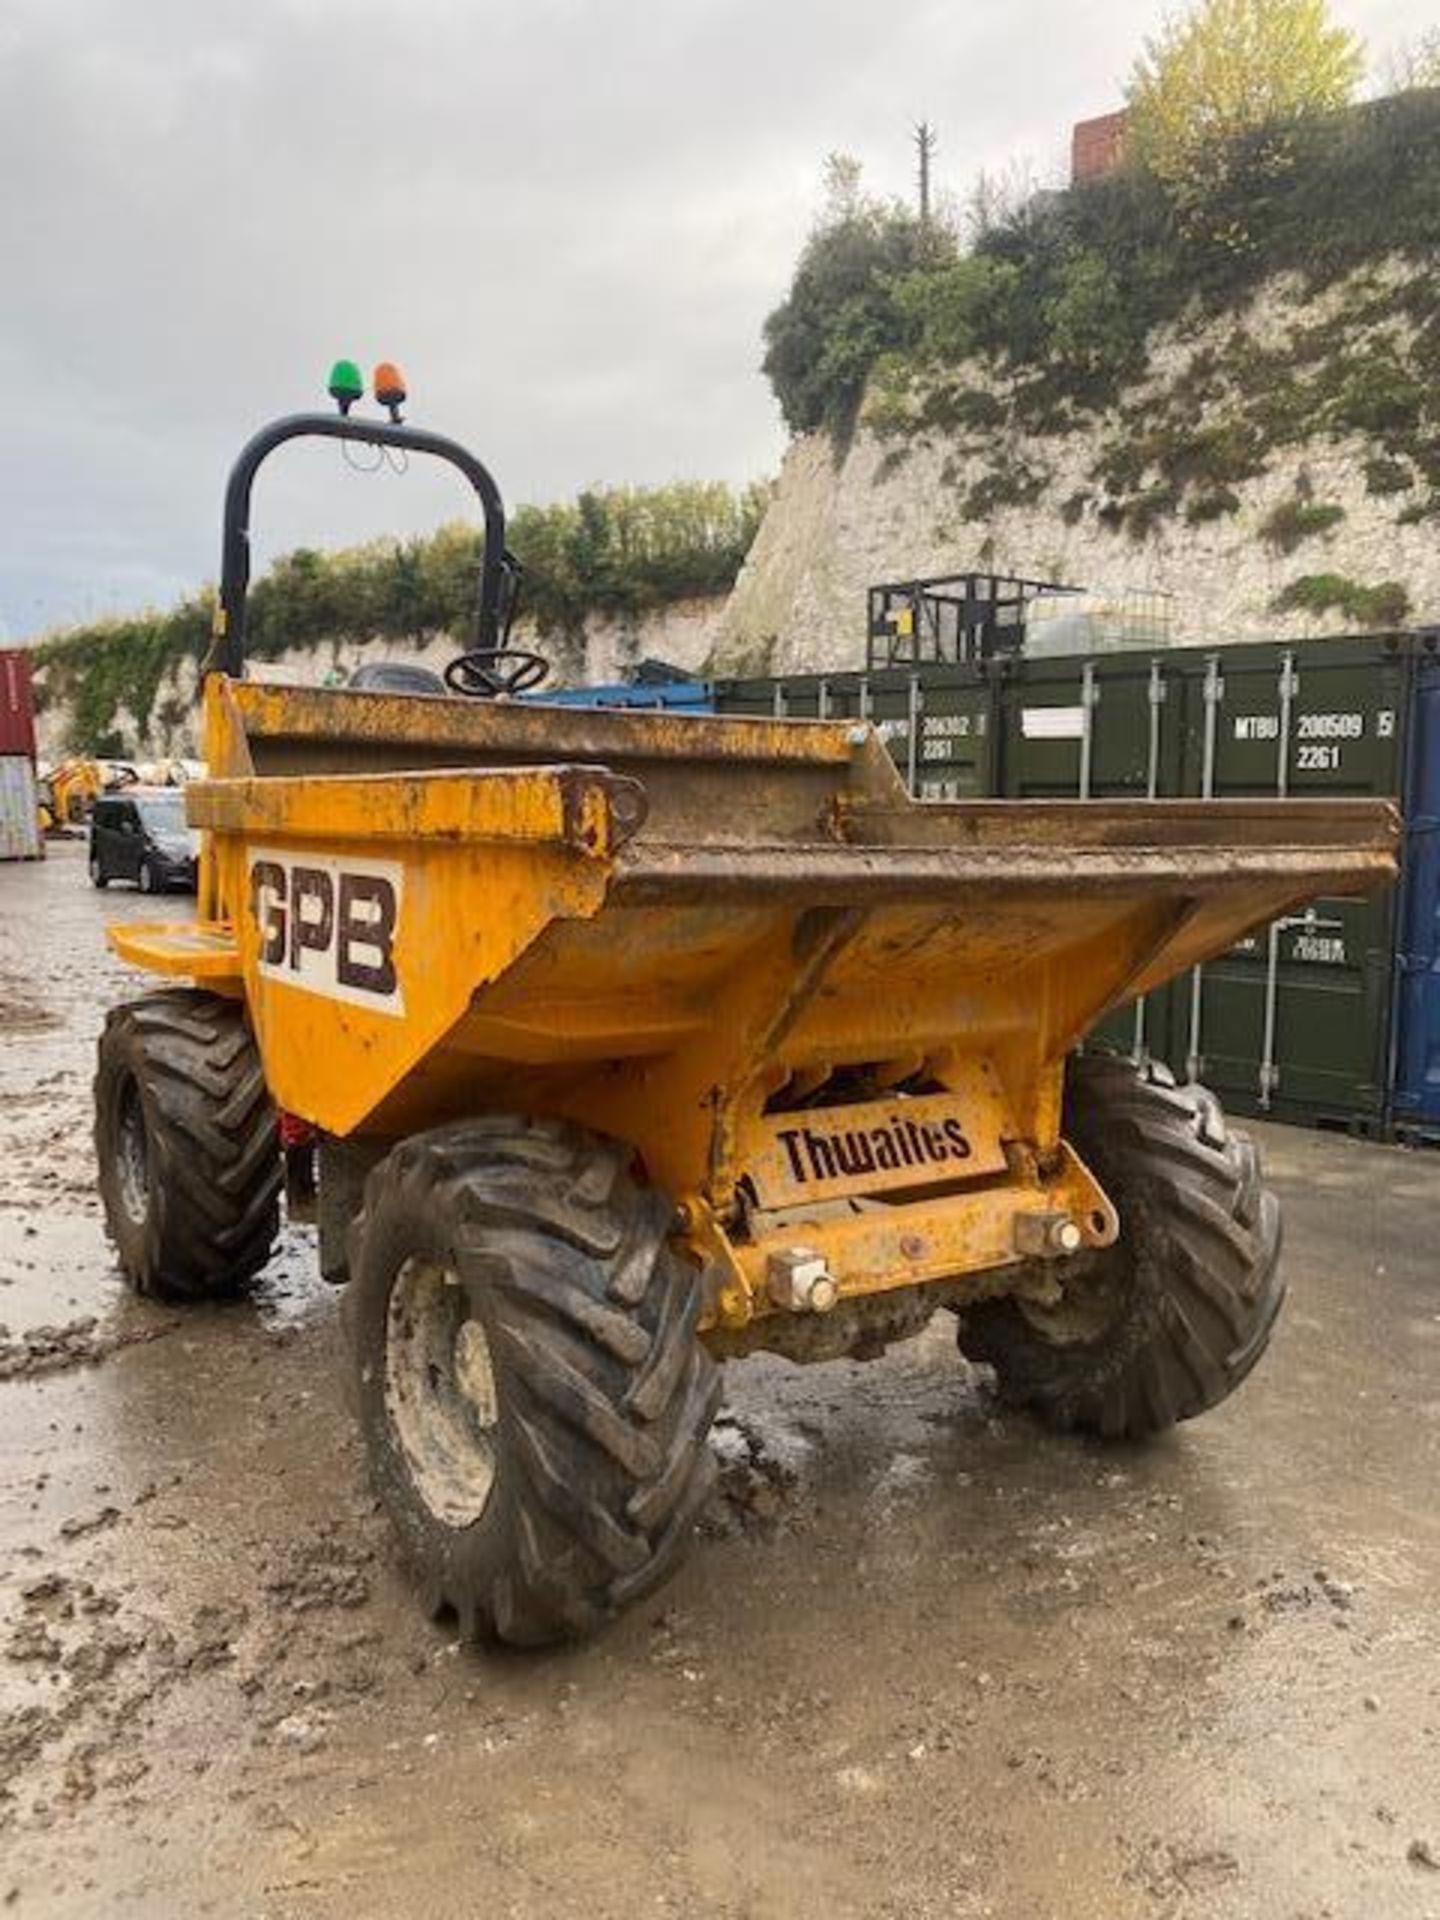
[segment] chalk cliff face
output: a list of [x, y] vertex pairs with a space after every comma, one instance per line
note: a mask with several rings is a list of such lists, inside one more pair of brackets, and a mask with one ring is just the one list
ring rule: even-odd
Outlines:
[[1170, 595], [1173, 639], [1195, 643], [1341, 632], [1440, 622], [1440, 464], [1407, 415], [1419, 325], [1406, 317], [1404, 295], [1416, 268], [1388, 260], [1308, 301], [1293, 279], [1274, 280], [1241, 311], [1172, 326], [1153, 336], [1147, 376], [1105, 415], [1070, 433], [1021, 433], [1006, 417], [1004, 387], [976, 368], [970, 386], [995, 397], [995, 427], [935, 429], [924, 413], [871, 399], [848, 446], [814, 435], [791, 445], [775, 495], [716, 632], [711, 666], [719, 673], [844, 668], [864, 663], [866, 588], [873, 583], [981, 569], [1052, 580], [1108, 594], [1144, 591]]
[[[565, 660], [556, 659], [561, 684], [603, 683], [622, 679], [638, 660], [655, 657], [686, 671], [698, 671], [711, 653], [725, 595], [680, 599], [627, 619], [592, 617], [586, 624], [583, 648], [567, 645]], [[126, 755], [139, 759], [197, 754], [197, 669], [187, 657], [163, 677], [149, 711], [138, 715], [123, 707], [116, 716], [115, 728]], [[256, 677], [313, 686], [336, 674], [343, 678], [364, 662], [391, 658], [441, 669], [459, 650], [453, 638], [443, 636], [403, 646], [391, 641], [352, 642], [294, 649], [256, 665]], [[38, 716], [39, 750], [42, 762], [57, 759], [66, 751], [72, 716], [65, 702], [55, 702]], [[514, 645], [531, 646], [555, 658], [555, 648], [522, 619], [516, 623]]]

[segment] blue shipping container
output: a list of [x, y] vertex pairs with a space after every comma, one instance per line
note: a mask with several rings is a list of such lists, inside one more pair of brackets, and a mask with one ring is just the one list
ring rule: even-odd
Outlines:
[[1418, 669], [1411, 724], [1402, 891], [1397, 939], [1392, 1117], [1399, 1130], [1440, 1134], [1440, 664], [1425, 661]]

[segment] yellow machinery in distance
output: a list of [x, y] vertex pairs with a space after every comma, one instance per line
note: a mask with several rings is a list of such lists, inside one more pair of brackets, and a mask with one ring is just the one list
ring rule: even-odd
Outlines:
[[[994, 1365], [1002, 1389], [1057, 1423], [1139, 1435], [1214, 1405], [1259, 1359], [1280, 1304], [1278, 1213], [1246, 1139], [1228, 1129], [1211, 1096], [1113, 1060], [1071, 1059], [1096, 1017], [1315, 895], [1365, 890], [1392, 873], [1396, 819], [1378, 803], [914, 803], [869, 727], [521, 705], [503, 696], [535, 671], [507, 642], [514, 595], [498, 491], [472, 455], [399, 422], [398, 375], [381, 394], [392, 421], [301, 415], [257, 435], [231, 479], [218, 638], [204, 690], [205, 779], [187, 788], [189, 819], [205, 833], [197, 920], [111, 929], [121, 955], [171, 984], [113, 1014], [101, 1047], [97, 1132], [107, 1217], [127, 1272], [142, 1289], [202, 1295], [244, 1280], [267, 1258], [277, 1221], [276, 1109], [318, 1132], [322, 1267], [344, 1281], [357, 1400], [376, 1478], [429, 1604], [454, 1608], [465, 1631], [529, 1643], [585, 1631], [665, 1577], [708, 1490], [716, 1360], [766, 1346], [803, 1360], [875, 1352], [952, 1308], [963, 1352]], [[446, 673], [455, 698], [272, 687], [242, 677], [250, 479], [273, 445], [317, 432], [449, 458], [474, 484], [487, 520], [477, 644]]]
[[137, 765], [129, 762], [80, 757], [59, 761], [42, 774], [39, 781], [42, 831], [57, 832], [86, 824], [97, 798], [136, 785], [149, 787], [182, 785], [189, 779], [197, 777], [201, 770], [199, 763], [174, 757]]
[[59, 762], [42, 776], [40, 782], [43, 827], [47, 831], [57, 831], [85, 823], [96, 799], [103, 793], [116, 791], [139, 780], [138, 770], [127, 763], [84, 758], [73, 758]]

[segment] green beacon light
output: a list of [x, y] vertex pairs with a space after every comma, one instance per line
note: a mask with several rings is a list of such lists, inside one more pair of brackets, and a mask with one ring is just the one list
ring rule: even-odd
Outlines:
[[335, 401], [341, 414], [346, 416], [354, 404], [363, 397], [365, 388], [363, 377], [357, 362], [343, 358], [336, 361], [332, 367], [328, 381], [328, 392]]

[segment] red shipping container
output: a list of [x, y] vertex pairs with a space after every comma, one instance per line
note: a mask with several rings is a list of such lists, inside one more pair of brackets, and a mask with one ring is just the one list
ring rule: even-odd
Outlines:
[[31, 655], [23, 650], [0, 650], [0, 756], [23, 755], [34, 761], [36, 749]]

